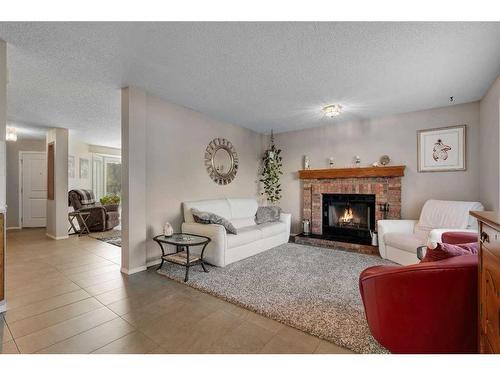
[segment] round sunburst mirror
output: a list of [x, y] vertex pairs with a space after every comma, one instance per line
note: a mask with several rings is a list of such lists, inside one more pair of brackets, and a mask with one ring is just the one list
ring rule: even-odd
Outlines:
[[208, 145], [205, 152], [205, 165], [208, 173], [213, 181], [221, 185], [226, 185], [232, 182], [236, 175], [238, 168], [238, 155], [232, 143], [226, 139], [222, 138], [215, 138]]

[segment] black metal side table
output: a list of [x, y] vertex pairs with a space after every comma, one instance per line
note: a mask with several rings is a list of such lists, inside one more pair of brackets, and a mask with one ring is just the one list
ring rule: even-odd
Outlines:
[[[209, 272], [206, 268], [203, 258], [204, 252], [209, 242], [211, 241], [209, 237], [202, 236], [184, 233], [175, 233], [171, 236], [159, 235], [154, 237], [153, 240], [158, 243], [162, 251], [161, 262], [158, 271], [162, 267], [165, 261], [186, 267], [184, 282], [188, 282], [189, 268], [200, 263], [205, 273]], [[203, 246], [200, 256], [190, 254], [190, 246]], [[167, 244], [176, 246], [176, 251], [172, 253], [166, 253], [164, 246]]]
[[[70, 224], [70, 229], [69, 227], [68, 233], [71, 234], [71, 230], [73, 230], [74, 234], [78, 234], [78, 236], [80, 236], [91, 233], [88, 227], [86, 222], [90, 216], [90, 212], [86, 211], [74, 211], [68, 213], [68, 220]], [[78, 225], [79, 223], [79, 229], [77, 229], [74, 223], [75, 217], [77, 220]], [[81, 222], [83, 225], [82, 227], [80, 224]]]

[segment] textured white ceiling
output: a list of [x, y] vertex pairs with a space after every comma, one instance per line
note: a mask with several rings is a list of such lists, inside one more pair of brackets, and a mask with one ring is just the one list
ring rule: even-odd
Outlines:
[[[218, 119], [263, 132], [273, 129], [278, 132], [341, 122], [355, 118], [366, 118], [449, 105], [449, 96], [455, 96], [455, 104], [479, 100], [500, 71], [500, 23], [0, 23], [0, 37], [8, 42], [9, 85], [8, 90], [8, 115], [10, 121], [71, 128], [90, 143], [118, 146], [120, 142], [120, 87], [135, 85], [174, 103], [188, 107]], [[342, 103], [346, 112], [334, 120], [321, 117], [320, 108], [329, 103]]]

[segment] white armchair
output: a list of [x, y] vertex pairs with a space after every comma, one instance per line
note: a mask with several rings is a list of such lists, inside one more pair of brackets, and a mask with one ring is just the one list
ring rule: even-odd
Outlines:
[[469, 211], [481, 211], [485, 208], [478, 202], [447, 201], [437, 200], [428, 200], [423, 206], [419, 220], [378, 220], [379, 253], [381, 257], [403, 265], [418, 263], [419, 261], [416, 254], [418, 247], [434, 243], [441, 242], [441, 237], [444, 232], [454, 231], [467, 232], [477, 232], [477, 221], [469, 215]]

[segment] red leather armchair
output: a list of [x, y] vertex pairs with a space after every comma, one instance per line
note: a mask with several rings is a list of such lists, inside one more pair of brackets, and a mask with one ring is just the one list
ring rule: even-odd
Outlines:
[[[470, 255], [451, 258], [435, 262], [422, 263], [408, 266], [377, 266], [366, 269], [360, 275], [359, 286], [369, 327], [374, 338], [383, 346], [393, 353], [478, 353], [477, 341], [478, 287], [477, 283], [478, 259], [477, 255]], [[477, 240], [477, 235], [468, 235], [461, 237], [461, 232], [450, 236], [443, 235], [443, 242], [454, 243], [472, 242]]]

